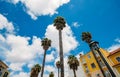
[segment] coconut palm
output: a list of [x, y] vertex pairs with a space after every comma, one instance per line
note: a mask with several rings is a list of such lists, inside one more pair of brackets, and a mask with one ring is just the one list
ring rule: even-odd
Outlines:
[[59, 32], [59, 42], [60, 54], [59, 53], [60, 57], [61, 69], [61, 77], [64, 77], [64, 63], [63, 56], [63, 52], [62, 39], [62, 31], [64, 27], [66, 27], [65, 23], [66, 23], [63, 17], [57, 16], [59, 17], [56, 17], [55, 21], [54, 19], [54, 25]]
[[78, 69], [79, 63], [78, 59], [73, 55], [70, 55], [68, 58], [68, 63], [71, 70], [72, 68], [74, 75], [74, 77], [76, 77], [76, 70]]
[[43, 64], [42, 65], [41, 77], [43, 77], [44, 70], [45, 60], [46, 56], [46, 52], [51, 45], [51, 40], [47, 39], [49, 38], [44, 38], [41, 42], [43, 43], [41, 45], [43, 46], [44, 52]]
[[111, 73], [112, 77], [116, 77], [114, 73], [109, 65], [105, 59], [100, 51], [99, 52], [98, 42], [90, 40], [92, 39], [92, 38], [91, 34], [88, 32], [83, 32], [82, 35], [82, 40], [86, 42], [86, 44], [87, 42], [95, 58], [100, 69], [104, 77], [106, 77], [106, 76], [103, 69], [102, 70], [102, 65], [101, 67], [100, 63], [97, 58], [94, 51], [97, 51], [104, 63], [108, 69], [109, 72]]
[[59, 73], [60, 65], [60, 61], [58, 61], [56, 62], [56, 66], [58, 69], [58, 77], [59, 77]]
[[34, 66], [31, 70], [30, 77], [38, 77], [39, 73], [41, 70], [41, 66], [38, 64], [34, 65]]
[[52, 71], [49, 75], [49, 77], [54, 77], [54, 73]]

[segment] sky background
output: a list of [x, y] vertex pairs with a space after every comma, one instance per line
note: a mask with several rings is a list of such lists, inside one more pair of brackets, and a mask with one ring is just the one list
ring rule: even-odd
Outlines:
[[[63, 40], [64, 61], [65, 63], [65, 77], [73, 77], [73, 73], [72, 72], [69, 68], [67, 64], [67, 62], [68, 56], [72, 54], [79, 58], [79, 54], [81, 53], [85, 54], [86, 53], [90, 50], [87, 44], [81, 40], [81, 33], [87, 31], [91, 33], [92, 35], [92, 39], [98, 41], [101, 47], [109, 51], [110, 52], [120, 47], [120, 1], [118, 0], [0, 0], [0, 56], [1, 54], [0, 59], [4, 61], [9, 67], [10, 72], [10, 77], [29, 77], [31, 68], [34, 64], [38, 63], [42, 65], [42, 61], [44, 52], [43, 48], [41, 46], [41, 40], [46, 37], [52, 40], [52, 44], [48, 51], [47, 50], [45, 69], [44, 73], [44, 77], [48, 77], [49, 74], [52, 70], [55, 74], [55, 77], [57, 77], [57, 69], [55, 65], [55, 62], [59, 60], [58, 31], [56, 29], [53, 25], [53, 23], [54, 19], [58, 16], [63, 16], [67, 22], [65, 27], [62, 32]], [[85, 77], [83, 72], [81, 66], [78, 68], [77, 75], [79, 77]]]

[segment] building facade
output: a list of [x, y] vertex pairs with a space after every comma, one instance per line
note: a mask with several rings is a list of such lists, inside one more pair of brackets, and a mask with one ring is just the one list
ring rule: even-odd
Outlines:
[[9, 73], [8, 69], [7, 71], [8, 66], [2, 61], [0, 59], [0, 77], [8, 77]]
[[[106, 77], [112, 77], [104, 62], [103, 61], [97, 51], [94, 51], [95, 54], [94, 55], [92, 51], [91, 51], [89, 52], [88, 53], [84, 55], [80, 54], [80, 61], [86, 76], [87, 77], [104, 77], [105, 74]], [[110, 54], [108, 52], [101, 48], [99, 49], [103, 55], [106, 60], [108, 58], [106, 57]], [[104, 73], [104, 75], [102, 74]]]
[[115, 72], [115, 75], [116, 73], [117, 77], [120, 77], [120, 48], [117, 49], [109, 53], [109, 55], [107, 57], [109, 61], [110, 64]]

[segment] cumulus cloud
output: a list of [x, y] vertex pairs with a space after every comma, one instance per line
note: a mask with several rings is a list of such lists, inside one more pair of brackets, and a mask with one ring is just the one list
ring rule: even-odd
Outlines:
[[[35, 58], [35, 55], [41, 52], [42, 53], [41, 51], [43, 51], [42, 48], [41, 46], [40, 48], [41, 42], [42, 41], [38, 38], [37, 37], [33, 38], [32, 44], [30, 46], [29, 43], [29, 38], [27, 37], [18, 36], [12, 35], [9, 34], [6, 39], [7, 44], [9, 45], [11, 50], [9, 50], [11, 51], [6, 53], [7, 55], [6, 56], [8, 61], [15, 62], [25, 62]], [[15, 58], [16, 57], [18, 58]]]
[[[62, 34], [63, 48], [63, 52], [65, 53], [69, 53], [70, 51], [75, 49], [78, 45], [78, 43], [76, 39], [75, 40], [75, 36], [73, 36], [73, 33], [71, 29], [67, 24], [66, 27], [63, 29]], [[47, 29], [46, 30], [45, 36], [52, 40], [52, 46], [51, 44], [52, 47], [57, 49], [58, 52], [59, 50], [59, 41], [58, 30], [56, 30], [56, 28], [52, 25], [48, 25]]]
[[29, 74], [24, 72], [19, 72], [21, 73], [11, 76], [14, 77], [29, 77]]
[[36, 58], [40, 58], [38, 56], [42, 55], [43, 54], [43, 50], [41, 46], [40, 48], [41, 42], [40, 38], [34, 37], [33, 36], [32, 43], [33, 44], [29, 45], [29, 38], [27, 37], [18, 36], [12, 35], [8, 35], [6, 39], [7, 44], [11, 47], [10, 48], [9, 52], [6, 52], [6, 61], [9, 62], [10, 62], [10, 67], [12, 70], [21, 71], [20, 67], [21, 68], [26, 64], [32, 63], [30, 62]]
[[[7, 19], [7, 18], [0, 14], [0, 30], [1, 30], [5, 29], [6, 31], [5, 32], [5, 36], [4, 34], [0, 34], [0, 51], [1, 49], [0, 54], [1, 54], [0, 59], [2, 55], [3, 58], [4, 56], [5, 61], [10, 64], [8, 64], [10, 70], [12, 70], [12, 72], [11, 74], [15, 74], [13, 72], [14, 72], [18, 71], [19, 73], [20, 74], [13, 76], [16, 77], [28, 77], [26, 73], [25, 72], [23, 73], [21, 72], [25, 70], [23, 68], [26, 64], [28, 67], [28, 68], [34, 64], [39, 62], [35, 62], [35, 59], [39, 58], [40, 59], [42, 58], [38, 57], [43, 55], [43, 48], [41, 46], [41, 39], [35, 36], [31, 37], [33, 38], [27, 37], [26, 37], [18, 35], [13, 34], [14, 32], [14, 27], [11, 21], [10, 23]], [[31, 64], [31, 65], [28, 64], [32, 63]], [[30, 42], [31, 39], [31, 44]]]
[[52, 53], [46, 55], [46, 62], [52, 62], [55, 58], [54, 54], [55, 56], [55, 51], [50, 52]]
[[1, 13], [0, 15], [0, 30], [5, 29], [6, 29], [6, 31], [11, 33], [12, 31], [13, 33], [14, 27], [13, 25], [12, 22], [9, 22], [6, 17], [4, 17]]
[[71, 0], [51, 0], [53, 1], [47, 0], [8, 0], [8, 1], [13, 3], [16, 4], [19, 2], [22, 2], [20, 3], [24, 4], [25, 8], [26, 8], [26, 12], [32, 17], [30, 18], [37, 19], [37, 16], [46, 15], [52, 15], [58, 13], [56, 10], [61, 6], [64, 4], [66, 4]]

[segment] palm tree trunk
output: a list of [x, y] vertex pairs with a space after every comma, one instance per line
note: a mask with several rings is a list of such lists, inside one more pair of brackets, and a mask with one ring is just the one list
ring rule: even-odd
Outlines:
[[76, 74], [75, 69], [73, 69], [74, 77], [76, 77]]
[[95, 54], [94, 50], [91, 49], [91, 50], [96, 61], [99, 67], [101, 72], [102, 72], [103, 76], [103, 77], [107, 77], [106, 76], [102, 68], [102, 67], [99, 62]]
[[59, 67], [58, 69], [58, 77], [59, 77]]
[[62, 39], [62, 32], [60, 28], [59, 31], [59, 43], [60, 53], [60, 57], [61, 69], [61, 77], [64, 77], [64, 63], [63, 56], [63, 52]]
[[43, 77], [44, 69], [45, 63], [46, 53], [46, 49], [44, 52], [44, 56], [42, 66], [41, 77]]
[[100, 56], [108, 69], [108, 70], [110, 73], [112, 77], [116, 77], [116, 76], [110, 66], [105, 59], [102, 54], [99, 50], [100, 49], [97, 50]]

